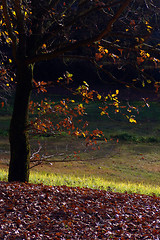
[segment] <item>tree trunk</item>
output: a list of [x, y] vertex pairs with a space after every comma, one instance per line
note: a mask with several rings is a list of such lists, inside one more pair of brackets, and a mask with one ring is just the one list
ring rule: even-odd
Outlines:
[[29, 173], [30, 151], [30, 147], [28, 137], [27, 124], [28, 126], [28, 109], [30, 96], [32, 88], [33, 69], [33, 65], [26, 65], [22, 63], [22, 64], [18, 66], [17, 73], [17, 83], [15, 97], [15, 98], [12, 117], [10, 125], [9, 137], [10, 143], [10, 150], [11, 154], [10, 159], [9, 172], [8, 181], [11, 182], [11, 181], [28, 182], [29, 180]]

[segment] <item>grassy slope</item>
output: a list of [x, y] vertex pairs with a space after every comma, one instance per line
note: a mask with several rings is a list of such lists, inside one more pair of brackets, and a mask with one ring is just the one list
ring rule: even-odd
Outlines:
[[[51, 158], [48, 164], [37, 166], [31, 172], [30, 181], [34, 183], [42, 182], [48, 185], [56, 185], [81, 186], [86, 186], [91, 188], [95, 188], [99, 187], [103, 189], [109, 189], [117, 191], [138, 192], [148, 194], [154, 193], [159, 196], [160, 190], [160, 171], [159, 150], [160, 152], [159, 144], [133, 143], [120, 143], [110, 142], [106, 144], [100, 143], [101, 149], [96, 151], [93, 151], [89, 149], [85, 152], [80, 153], [80, 156], [83, 161], [78, 161], [73, 158], [73, 161], [63, 162], [56, 162], [59, 157]], [[68, 145], [68, 149], [66, 152], [66, 141], [69, 142], [69, 138], [57, 141], [49, 139], [40, 140], [49, 147], [47, 149], [48, 153], [56, 151], [62, 152], [62, 150], [68, 154], [74, 150], [72, 149], [81, 146], [81, 141], [78, 143], [73, 141]], [[3, 159], [3, 165], [1, 164], [2, 169], [7, 169], [7, 152]], [[1, 180], [6, 180], [7, 178], [6, 172], [1, 172], [0, 175]], [[32, 147], [34, 144], [32, 141]]]
[[[87, 106], [88, 114], [85, 118], [90, 121], [90, 129], [94, 129], [98, 127], [103, 130], [106, 135], [109, 139], [115, 137], [115, 139], [119, 138], [120, 142], [110, 141], [106, 144], [99, 142], [101, 149], [100, 151], [91, 151], [90, 149], [86, 149], [82, 143], [82, 138], [77, 141], [66, 137], [56, 139], [50, 138], [41, 138], [42, 144], [46, 146], [45, 151], [50, 154], [60, 153], [62, 152], [67, 155], [72, 153], [75, 150], [81, 150], [80, 156], [83, 161], [74, 161], [61, 163], [55, 162], [54, 163], [36, 167], [34, 170], [34, 174], [36, 181], [42, 181], [43, 180], [47, 183], [49, 176], [45, 174], [56, 174], [53, 176], [55, 182], [60, 183], [59, 176], [63, 176], [61, 184], [74, 184], [74, 182], [88, 186], [92, 186], [96, 185], [115, 188], [114, 182], [120, 183], [122, 188], [122, 182], [128, 184], [128, 182], [138, 184], [145, 184], [149, 186], [151, 193], [153, 188], [150, 185], [158, 187], [160, 184], [160, 162], [159, 158], [160, 148], [160, 140], [159, 136], [160, 126], [160, 112], [159, 103], [151, 103], [151, 108], [142, 108], [139, 115], [135, 116], [139, 123], [135, 125], [129, 123], [120, 116], [110, 112], [110, 116], [115, 118], [111, 120], [104, 116], [100, 116], [94, 104]], [[5, 137], [9, 124], [9, 117], [6, 110], [4, 108], [1, 113], [0, 122], [0, 132], [2, 136], [0, 140], [1, 164], [2, 169], [7, 167], [9, 156], [9, 147], [8, 142]], [[42, 177], [35, 174], [35, 173], [40, 171], [44, 173]], [[32, 148], [36, 149], [35, 139], [32, 142]], [[51, 162], [60, 158], [56, 154], [56, 157], [51, 159]], [[84, 178], [84, 181], [76, 180], [80, 178]], [[33, 182], [34, 181], [34, 177], [31, 177]], [[135, 188], [132, 184], [131, 189]]]

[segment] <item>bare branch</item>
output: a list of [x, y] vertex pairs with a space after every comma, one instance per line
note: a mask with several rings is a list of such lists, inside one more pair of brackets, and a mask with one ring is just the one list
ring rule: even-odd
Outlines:
[[120, 7], [117, 12], [109, 22], [106, 28], [98, 34], [97, 35], [87, 39], [72, 43], [67, 44], [52, 52], [40, 54], [32, 58], [25, 59], [28, 64], [45, 60], [50, 60], [61, 55], [66, 52], [69, 51], [75, 50], [77, 48], [82, 46], [86, 46], [91, 44], [102, 39], [104, 37], [109, 34], [113, 25], [119, 17], [129, 4], [131, 0], [125, 0], [123, 4]]
[[[78, 20], [82, 20], [82, 19], [95, 11], [105, 8], [109, 8], [116, 5], [120, 4], [122, 1], [123, 0], [119, 0], [113, 3], [107, 4], [106, 4], [102, 6], [97, 5], [97, 6], [90, 7], [89, 9], [86, 9], [78, 14], [74, 15], [70, 21], [68, 21], [62, 25], [58, 26], [57, 29], [54, 29], [54, 32], [48, 33], [44, 35], [42, 39], [41, 39], [39, 43], [39, 47], [40, 47], [45, 43], [46, 43], [52, 38], [55, 36], [62, 30], [64, 31], [67, 27], [71, 26], [77, 22]], [[51, 27], [53, 23], [51, 23], [50, 27]]]
[[17, 20], [17, 24], [19, 35], [19, 44], [20, 50], [22, 55], [23, 53], [23, 57], [25, 54], [25, 35], [24, 20], [24, 14], [22, 12], [22, 5], [21, 7], [22, 3], [21, 0], [14, 0], [14, 6], [16, 14]]
[[31, 155], [30, 160], [33, 160], [37, 154], [41, 151], [42, 147], [43, 146], [39, 145], [39, 149]]
[[120, 7], [116, 14], [114, 16], [109, 22], [107, 25], [106, 29], [103, 30], [99, 35], [96, 40], [97, 41], [99, 41], [100, 40], [110, 32], [113, 25], [115, 23], [122, 13], [124, 11], [131, 1], [132, 0], [126, 0]]
[[160, 55], [160, 48], [155, 47], [148, 44], [143, 43], [145, 44], [141, 45], [144, 47], [142, 48], [148, 51], [148, 52], [153, 53]]

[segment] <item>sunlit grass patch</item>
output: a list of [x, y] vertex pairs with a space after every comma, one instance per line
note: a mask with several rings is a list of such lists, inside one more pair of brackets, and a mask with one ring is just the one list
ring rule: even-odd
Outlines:
[[84, 177], [79, 177], [72, 175], [66, 175], [42, 173], [41, 174], [37, 173], [31, 173], [30, 178], [30, 182], [34, 183], [38, 183], [42, 182], [43, 184], [50, 185], [65, 185], [75, 187], [79, 186], [80, 187], [94, 188], [97, 189], [108, 190], [118, 192], [138, 193], [141, 194], [151, 195], [156, 194], [154, 195], [160, 196], [160, 186], [158, 186], [146, 185], [141, 183], [123, 182], [117, 182], [105, 180], [103, 178], [95, 177], [90, 177], [82, 176]]
[[0, 169], [0, 181], [7, 181], [8, 177], [8, 174], [6, 170], [4, 169]]
[[[150, 195], [155, 195], [160, 196], [160, 186], [155, 186], [143, 184], [142, 183], [122, 182], [108, 181], [98, 177], [90, 177], [82, 176], [84, 177], [79, 177], [72, 175], [68, 175], [64, 174], [60, 175], [61, 174], [56, 174], [40, 172], [31, 172], [30, 177], [30, 182], [36, 184], [42, 183], [45, 185], [57, 185], [61, 186], [64, 185], [72, 187], [79, 187], [83, 188], [83, 187], [99, 189], [116, 192], [122, 192], [134, 193]], [[0, 170], [0, 180], [3, 181], [7, 181], [7, 172], [4, 170]]]

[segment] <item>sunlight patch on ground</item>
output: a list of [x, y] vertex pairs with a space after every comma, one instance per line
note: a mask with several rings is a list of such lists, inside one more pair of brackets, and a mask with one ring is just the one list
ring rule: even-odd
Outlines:
[[[110, 191], [119, 192], [136, 193], [150, 195], [154, 195], [160, 196], [160, 186], [147, 185], [145, 184], [140, 183], [124, 182], [120, 182], [108, 181], [101, 178], [95, 177], [90, 177], [82, 176], [84, 177], [79, 177], [72, 175], [65, 175], [55, 174], [45, 173], [35, 172], [31, 172], [30, 177], [30, 182], [33, 183], [38, 184], [42, 183], [46, 185], [56, 185], [63, 186], [63, 185], [75, 187], [88, 188], [92, 188]], [[0, 170], [0, 180], [3, 181], [7, 181], [7, 171], [3, 170]]]

